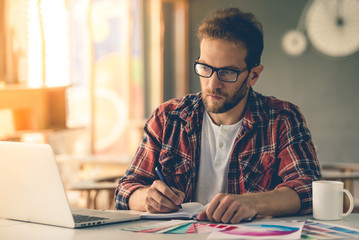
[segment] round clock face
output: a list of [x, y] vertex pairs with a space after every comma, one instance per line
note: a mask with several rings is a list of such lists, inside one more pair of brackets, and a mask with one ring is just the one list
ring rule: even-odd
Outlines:
[[320, 52], [331, 57], [345, 57], [353, 54], [359, 50], [359, 1], [355, 0], [314, 0], [308, 9], [306, 16], [306, 25], [307, 35], [312, 45]]

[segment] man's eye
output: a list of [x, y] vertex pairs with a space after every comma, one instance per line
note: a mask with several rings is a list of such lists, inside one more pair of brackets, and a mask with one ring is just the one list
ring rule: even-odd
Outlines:
[[205, 66], [201, 65], [203, 66], [200, 66], [200, 70], [203, 71], [211, 71], [211, 69], [209, 67]]
[[231, 75], [235, 74], [235, 72], [230, 70], [221, 70], [220, 73], [220, 75], [225, 76]]

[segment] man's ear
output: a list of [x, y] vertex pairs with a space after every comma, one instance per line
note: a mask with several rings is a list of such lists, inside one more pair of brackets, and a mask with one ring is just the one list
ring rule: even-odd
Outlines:
[[264, 68], [264, 66], [262, 65], [257, 65], [259, 66], [252, 67], [251, 70], [250, 75], [248, 81], [248, 83], [251, 85], [249, 86], [254, 86], [259, 78], [260, 75]]

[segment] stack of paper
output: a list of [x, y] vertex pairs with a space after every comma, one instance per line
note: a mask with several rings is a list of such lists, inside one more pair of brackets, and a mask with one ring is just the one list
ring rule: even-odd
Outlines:
[[168, 221], [145, 226], [139, 226], [123, 229], [121, 230], [145, 233], [180, 234], [203, 233], [211, 233], [208, 237], [208, 239], [250, 239], [254, 238], [259, 239], [299, 239], [300, 237], [304, 222], [266, 222], [256, 223], [238, 224], [234, 225], [226, 224], [201, 223], [189, 220], [171, 220], [173, 221]]

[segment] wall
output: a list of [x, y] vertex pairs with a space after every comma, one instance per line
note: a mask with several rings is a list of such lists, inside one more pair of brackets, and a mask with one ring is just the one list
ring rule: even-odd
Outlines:
[[5, 81], [5, 16], [4, 12], [5, 6], [5, 1], [0, 1], [0, 82], [3, 81]]
[[[190, 7], [190, 63], [192, 69], [192, 63], [199, 55], [199, 49], [196, 34], [196, 28], [203, 18], [215, 8], [239, 7], [245, 11], [253, 12], [262, 23], [264, 28], [264, 50], [262, 58], [264, 70], [254, 89], [266, 95], [270, 95], [290, 101], [299, 106], [305, 117], [312, 134], [313, 140], [317, 150], [319, 159], [322, 163], [337, 162], [358, 162], [359, 132], [358, 120], [359, 116], [359, 96], [357, 92], [359, 88], [359, 54], [345, 59], [336, 60], [323, 56], [309, 46], [306, 52], [299, 57], [290, 57], [281, 49], [281, 38], [289, 30], [296, 28], [301, 12], [308, 1], [302, 0], [201, 0], [190, 0]], [[190, 71], [190, 92], [196, 92], [200, 90], [200, 84], [198, 78], [194, 73]]]

